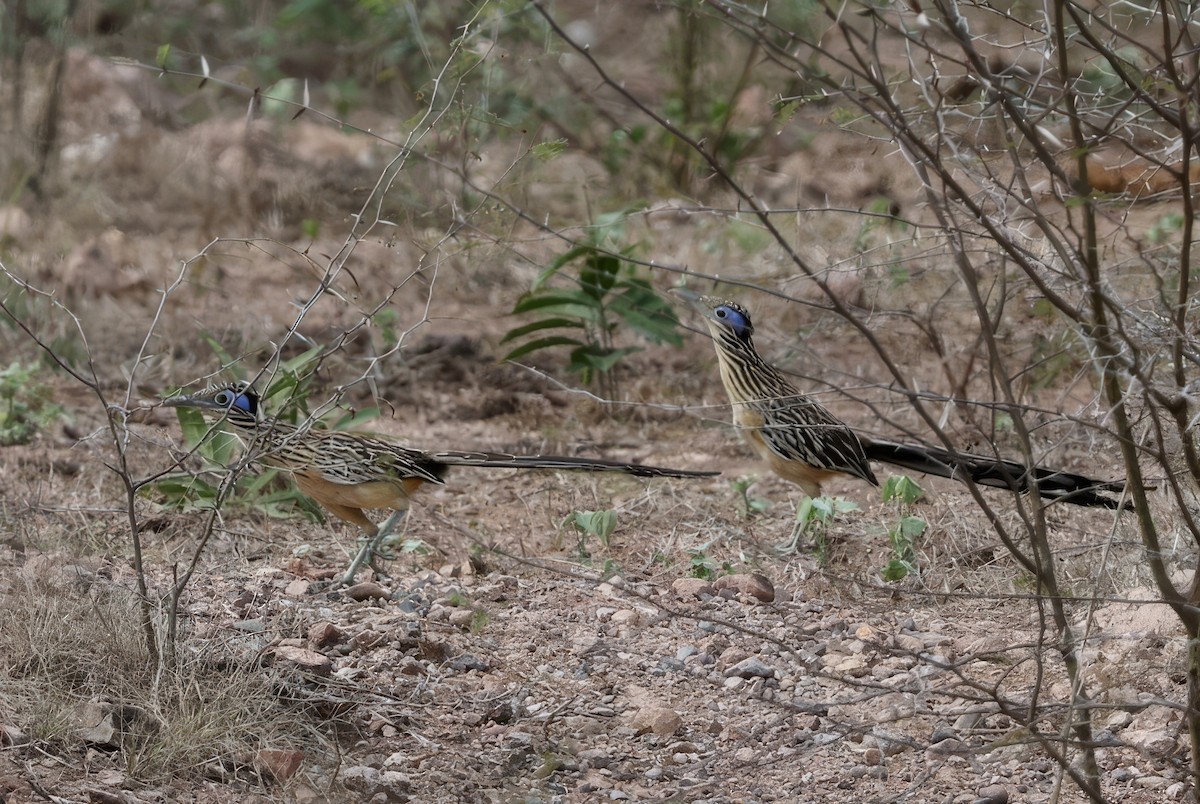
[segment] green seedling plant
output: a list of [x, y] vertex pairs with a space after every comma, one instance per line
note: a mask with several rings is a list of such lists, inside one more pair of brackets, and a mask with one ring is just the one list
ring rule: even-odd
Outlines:
[[[683, 344], [678, 321], [670, 305], [649, 283], [630, 260], [636, 245], [622, 245], [625, 239], [625, 221], [630, 209], [599, 216], [587, 231], [584, 240], [551, 261], [513, 308], [513, 314], [533, 318], [530, 322], [514, 328], [505, 334], [500, 343], [520, 342], [503, 359], [514, 361], [533, 353], [562, 348], [568, 348], [568, 369], [579, 376], [583, 383], [600, 385], [609, 398], [616, 398], [618, 389], [614, 369], [629, 355], [640, 350], [638, 346], [622, 345], [625, 333], [632, 332], [653, 343]], [[565, 275], [571, 279], [570, 287], [550, 281]]]
[[36, 366], [22, 364], [18, 361], [14, 361], [0, 372], [0, 446], [10, 446], [28, 443], [39, 430], [45, 429], [63, 416], [63, 408], [50, 401], [51, 389], [36, 378]]
[[727, 561], [722, 562], [708, 554], [707, 546], [688, 549], [690, 560], [690, 576], [710, 581], [714, 580], [722, 574], [730, 574], [733, 570], [733, 565]]
[[606, 550], [609, 546], [611, 537], [617, 526], [617, 514], [614, 509], [597, 511], [574, 511], [565, 518], [562, 524], [572, 526], [579, 536], [578, 552], [581, 557], [589, 557], [591, 553], [587, 543], [589, 538], [595, 538]]
[[[892, 556], [882, 571], [883, 579], [890, 582], [900, 581], [919, 570], [915, 548], [918, 541], [929, 527], [924, 519], [911, 515], [902, 515], [898, 522], [887, 530], [892, 551]], [[899, 502], [902, 511], [922, 499], [925, 495], [923, 488], [906, 476], [890, 476], [884, 484], [882, 494], [884, 502]]]
[[731, 486], [740, 499], [743, 507], [744, 517], [750, 518], [763, 513], [771, 507], [772, 503], [767, 499], [750, 495], [749, 490], [758, 479], [753, 476], [741, 476], [731, 482]]
[[840, 497], [820, 496], [815, 498], [805, 497], [797, 508], [795, 525], [789, 541], [777, 549], [782, 554], [788, 554], [796, 551], [801, 540], [806, 537], [812, 540], [815, 556], [822, 567], [827, 565], [829, 558], [829, 547], [827, 537], [828, 528], [837, 517], [860, 510], [856, 503]]

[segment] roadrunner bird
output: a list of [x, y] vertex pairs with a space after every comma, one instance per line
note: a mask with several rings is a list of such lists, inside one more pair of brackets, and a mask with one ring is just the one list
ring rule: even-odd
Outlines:
[[796, 484], [811, 497], [819, 496], [821, 483], [841, 473], [879, 484], [869, 464], [871, 460], [950, 479], [1023, 492], [1035, 489], [1043, 498], [1084, 506], [1120, 508], [1122, 503], [1098, 492], [1123, 492], [1125, 483], [1099, 481], [1075, 474], [978, 455], [878, 440], [856, 433], [814, 400], [802, 393], [757, 353], [752, 340], [753, 326], [748, 310], [736, 303], [678, 288], [675, 292], [702, 313], [715, 345], [722, 380], [733, 409], [734, 419], [744, 436], [776, 474]]
[[[165, 406], [194, 408], [223, 417], [236, 430], [249, 436], [247, 448], [254, 460], [291, 472], [299, 489], [337, 517], [361, 527], [369, 539], [345, 573], [341, 583], [348, 585], [407, 511], [412, 494], [425, 483], [443, 484], [450, 466], [559, 470], [614, 471], [641, 477], [708, 477], [720, 472], [681, 470], [591, 458], [461, 451], [430, 452], [403, 447], [368, 435], [301, 428], [262, 416], [259, 397], [249, 383], [237, 382], [209, 387], [198, 394], [176, 396], [163, 401]], [[395, 512], [380, 527], [367, 517], [363, 509], [391, 509]]]

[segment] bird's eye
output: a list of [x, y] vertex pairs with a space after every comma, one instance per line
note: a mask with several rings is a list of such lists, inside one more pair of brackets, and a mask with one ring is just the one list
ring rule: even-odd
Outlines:
[[716, 317], [723, 319], [727, 317], [727, 313], [726, 309], [722, 307], [723, 308], [718, 308], [715, 312]]
[[229, 406], [233, 403], [234, 399], [232, 392], [227, 390], [224, 390], [215, 395], [214, 400], [218, 405], [225, 406]]

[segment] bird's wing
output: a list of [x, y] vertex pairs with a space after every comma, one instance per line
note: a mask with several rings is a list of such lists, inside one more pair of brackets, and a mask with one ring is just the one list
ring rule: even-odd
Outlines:
[[826, 470], [845, 473], [876, 483], [859, 438], [847, 425], [836, 418], [815, 401], [802, 397], [788, 399], [770, 399], [755, 404], [762, 415], [761, 436], [770, 450], [784, 459], [797, 461]]

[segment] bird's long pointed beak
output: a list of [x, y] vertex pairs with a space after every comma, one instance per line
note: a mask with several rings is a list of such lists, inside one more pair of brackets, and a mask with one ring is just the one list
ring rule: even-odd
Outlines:
[[690, 307], [701, 315], [706, 321], [712, 318], [712, 310], [704, 303], [702, 294], [688, 288], [677, 287], [669, 289], [669, 292], [686, 302]]
[[669, 289], [670, 293], [692, 304], [698, 303], [702, 295], [690, 288], [680, 287], [674, 287]]
[[163, 400], [161, 404], [166, 407], [181, 407], [205, 409], [216, 409], [219, 407], [210, 400], [191, 395], [183, 394], [169, 397]]

